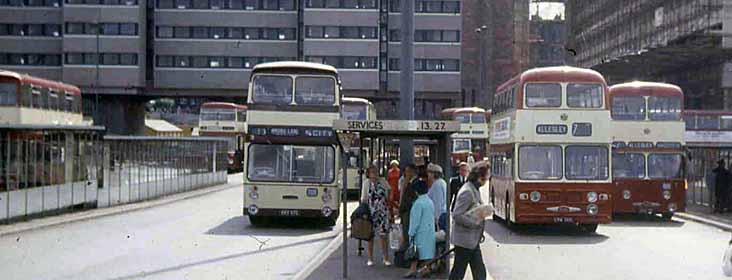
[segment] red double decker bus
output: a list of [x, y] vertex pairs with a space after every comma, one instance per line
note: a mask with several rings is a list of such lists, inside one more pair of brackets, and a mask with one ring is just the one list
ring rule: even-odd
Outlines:
[[467, 162], [468, 158], [471, 154], [476, 162], [482, 160], [485, 155], [488, 140], [489, 130], [487, 119], [489, 118], [491, 112], [486, 112], [486, 110], [478, 107], [467, 107], [463, 108], [450, 108], [442, 110], [442, 118], [446, 120], [452, 120], [460, 122], [460, 131], [451, 135], [452, 140], [451, 155], [451, 164], [455, 167], [461, 162]]
[[490, 144], [489, 148], [492, 172], [490, 198], [496, 209], [494, 219], [503, 220], [510, 226], [515, 223], [532, 224], [570, 223], [580, 226], [584, 231], [594, 232], [599, 224], [610, 223], [612, 219], [612, 185], [610, 173], [611, 149], [610, 114], [607, 103], [607, 85], [602, 75], [593, 70], [563, 66], [532, 69], [524, 72], [505, 83], [497, 89], [492, 108]]
[[684, 123], [682, 119], [683, 101], [683, 91], [677, 86], [663, 83], [643, 82], [633, 82], [611, 86], [610, 91], [610, 103], [613, 135], [613, 155], [614, 213], [626, 213], [660, 214], [666, 219], [671, 219], [675, 212], [684, 211], [686, 192], [683, 173], [684, 167]]

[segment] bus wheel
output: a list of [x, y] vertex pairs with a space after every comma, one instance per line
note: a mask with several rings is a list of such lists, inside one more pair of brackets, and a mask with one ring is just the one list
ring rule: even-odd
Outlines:
[[583, 232], [590, 233], [595, 233], [598, 227], [598, 224], [582, 224], [581, 223], [580, 228]]
[[665, 212], [667, 213], [662, 213], [662, 219], [666, 221], [671, 221], [671, 220], [674, 215], [674, 213], [672, 212]]
[[258, 227], [264, 224], [264, 217], [257, 216], [253, 216], [249, 215], [248, 217], [251, 225], [255, 227]]

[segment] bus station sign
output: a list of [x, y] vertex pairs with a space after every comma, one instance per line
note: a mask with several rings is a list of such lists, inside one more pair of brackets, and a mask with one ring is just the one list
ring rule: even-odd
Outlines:
[[383, 132], [406, 133], [431, 132], [457, 132], [460, 128], [459, 123], [455, 121], [448, 121], [426, 120], [422, 121], [414, 120], [408, 120], [404, 121], [400, 120], [348, 120], [340, 119], [333, 122], [333, 129], [339, 131], [366, 132]]

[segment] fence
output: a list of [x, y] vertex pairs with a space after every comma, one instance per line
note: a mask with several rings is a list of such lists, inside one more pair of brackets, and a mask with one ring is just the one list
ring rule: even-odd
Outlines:
[[205, 137], [183, 138], [104, 136], [104, 127], [74, 126], [36, 126], [0, 125], [0, 222], [10, 222], [43, 214], [50, 214], [79, 207], [104, 207], [150, 199], [171, 194], [227, 182], [227, 143], [225, 139]]
[[225, 139], [204, 137], [146, 137], [124, 136], [105, 136], [104, 141], [104, 178], [103, 187], [100, 192], [98, 203], [99, 207], [139, 201], [213, 185], [226, 183], [227, 177], [227, 143]]
[[692, 205], [697, 205], [707, 207], [711, 207], [715, 199], [713, 181], [714, 183], [714, 176], [711, 170], [717, 167], [717, 160], [723, 159], [729, 164], [732, 159], [732, 148], [710, 147], [694, 147], [689, 149], [689, 160], [687, 166], [687, 180], [688, 184], [687, 197], [687, 204]]

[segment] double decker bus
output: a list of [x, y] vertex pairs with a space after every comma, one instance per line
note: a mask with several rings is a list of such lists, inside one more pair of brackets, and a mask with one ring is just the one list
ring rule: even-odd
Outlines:
[[[351, 161], [343, 164], [348, 164], [347, 171], [347, 176], [354, 179], [350, 181], [347, 187], [348, 193], [351, 196], [360, 194], [361, 188], [361, 176], [359, 176], [359, 170], [364, 170], [371, 161], [368, 144], [361, 145], [359, 137], [355, 137], [351, 146], [351, 152], [353, 156]], [[341, 115], [341, 119], [350, 120], [376, 120], [376, 112], [373, 103], [363, 98], [342, 97]], [[363, 162], [358, 163], [357, 159], [361, 159]], [[364, 156], [364, 158], [359, 157], [362, 152]]]
[[9, 71], [0, 70], [0, 123], [9, 124], [32, 125], [91, 125], [84, 121], [82, 115], [82, 109], [81, 90], [76, 86]]
[[732, 160], [732, 111], [690, 110], [684, 110], [683, 114], [686, 127], [684, 136], [688, 157], [686, 169], [686, 178], [688, 183], [687, 198], [687, 203], [711, 207], [714, 202], [713, 175], [712, 170], [717, 167], [717, 162], [723, 159], [728, 167]]
[[522, 73], [503, 84], [497, 89], [493, 104], [490, 152], [492, 175], [490, 182], [490, 198], [496, 208], [494, 219], [505, 221], [510, 228], [514, 223], [525, 224], [540, 224], [569, 223], [578, 225], [585, 231], [594, 232], [599, 224], [612, 222], [612, 183], [610, 175], [611, 151], [610, 113], [607, 104], [607, 85], [601, 74], [593, 70], [564, 66], [531, 69]]
[[242, 163], [243, 159], [243, 151], [246, 134], [246, 116], [247, 106], [238, 104], [223, 102], [208, 102], [201, 105], [199, 117], [199, 135], [204, 136], [212, 136], [229, 138], [228, 164], [228, 171], [230, 173], [243, 171]]
[[339, 181], [336, 177], [339, 166], [339, 149], [332, 125], [334, 120], [339, 119], [341, 98], [339, 77], [335, 68], [323, 64], [287, 61], [258, 64], [254, 68], [250, 78], [247, 117], [248, 138], [244, 149], [246, 168], [243, 191], [243, 212], [254, 226], [269, 218], [279, 217], [298, 218], [315, 218], [333, 226], [338, 216], [340, 198]]
[[686, 186], [683, 175], [684, 159], [684, 124], [682, 120], [683, 92], [678, 86], [662, 83], [636, 81], [612, 86], [609, 91], [613, 138], [613, 148], [612, 163], [614, 191], [614, 203], [613, 212], [617, 214], [645, 213], [650, 215], [661, 214], [664, 219], [671, 219], [675, 212], [685, 211]]
[[484, 158], [489, 136], [489, 128], [487, 120], [489, 113], [484, 109], [476, 107], [469, 107], [467, 108], [449, 108], [442, 111], [443, 119], [456, 121], [460, 122], [460, 131], [451, 135], [452, 140], [451, 155], [451, 163], [454, 169], [460, 162], [465, 162], [471, 153], [475, 161], [479, 161]]

